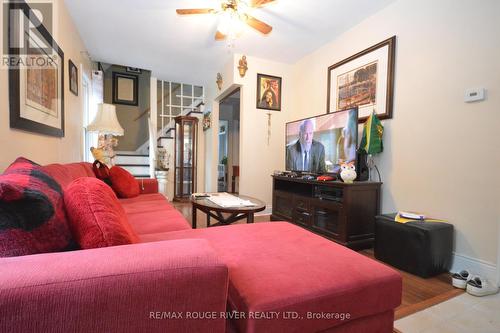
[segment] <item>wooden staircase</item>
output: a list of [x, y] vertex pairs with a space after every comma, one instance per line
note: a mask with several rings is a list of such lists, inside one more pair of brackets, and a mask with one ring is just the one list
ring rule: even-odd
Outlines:
[[[129, 171], [135, 178], [150, 178], [149, 144], [145, 143], [136, 151], [117, 151], [116, 153], [115, 164]], [[173, 155], [175, 134], [175, 129], [174, 124], [170, 123], [170, 127], [167, 127], [158, 132], [157, 144], [157, 148], [164, 148]], [[204, 112], [191, 110], [185, 115], [202, 116]]]
[[125, 169], [131, 173], [134, 177], [139, 178], [150, 178], [150, 170], [149, 155], [142, 154], [138, 154], [134, 152], [117, 152], [115, 159], [115, 164]]

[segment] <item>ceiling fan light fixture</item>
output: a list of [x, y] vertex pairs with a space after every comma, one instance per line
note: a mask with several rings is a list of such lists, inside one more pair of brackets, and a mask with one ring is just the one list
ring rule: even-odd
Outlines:
[[238, 4], [238, 5], [237, 9], [240, 15], [248, 14], [251, 12], [252, 8], [247, 1], [240, 1]]
[[221, 32], [222, 34], [232, 36], [237, 36], [241, 34], [244, 28], [243, 23], [240, 18], [238, 12], [231, 10], [227, 10], [222, 12], [220, 16], [218, 28], [217, 30]]
[[176, 9], [177, 14], [182, 15], [205, 14], [213, 14], [217, 15], [218, 21], [218, 25], [215, 37], [216, 41], [228, 40], [232, 41], [239, 37], [247, 26], [267, 36], [272, 30], [272, 26], [258, 19], [252, 15], [252, 11], [256, 8], [260, 8], [268, 4], [277, 1], [275, 0], [220, 0], [220, 9], [206, 8], [182, 9]]

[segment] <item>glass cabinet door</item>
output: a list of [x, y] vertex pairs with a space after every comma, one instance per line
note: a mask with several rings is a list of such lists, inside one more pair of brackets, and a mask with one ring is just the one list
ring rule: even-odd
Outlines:
[[195, 192], [196, 166], [196, 143], [197, 125], [198, 119], [195, 117], [181, 116], [175, 118], [176, 126], [176, 131], [175, 136], [176, 140], [175, 145], [176, 162], [175, 175], [175, 195], [174, 200], [188, 199], [191, 194]]
[[311, 205], [312, 217], [312, 228], [327, 234], [333, 238], [338, 238], [345, 233], [343, 226], [344, 225], [341, 220], [345, 218], [343, 212], [342, 205], [334, 202], [330, 202], [326, 204], [318, 200], [314, 200]]

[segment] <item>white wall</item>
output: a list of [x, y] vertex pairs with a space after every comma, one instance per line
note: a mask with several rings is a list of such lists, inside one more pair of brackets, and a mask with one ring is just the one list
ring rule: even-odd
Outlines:
[[[397, 35], [394, 111], [394, 118], [383, 122], [385, 127], [384, 142], [385, 150], [378, 160], [384, 184], [383, 188], [382, 209], [384, 213], [400, 210], [417, 210], [436, 217], [447, 219], [455, 226], [456, 252], [461, 259], [472, 259], [494, 268], [497, 262], [498, 238], [497, 224], [500, 218], [500, 172], [500, 37], [500, 1], [492, 0], [477, 1], [467, 0], [416, 1], [400, 0], [362, 22], [330, 43], [299, 61], [293, 68], [295, 90], [291, 95], [294, 108], [286, 114], [289, 120], [326, 113], [327, 67], [393, 35]], [[472, 87], [485, 87], [488, 91], [486, 101], [468, 104], [463, 102], [464, 89]], [[280, 152], [281, 147], [277, 145], [273, 150]]]
[[[224, 85], [213, 106], [214, 110], [212, 117], [213, 129], [218, 129], [218, 101], [237, 87], [241, 86], [240, 95], [240, 170], [239, 193], [262, 199], [269, 207], [272, 203], [272, 180], [271, 176], [274, 170], [284, 170], [285, 154], [284, 125], [292, 107], [292, 66], [287, 64], [265, 60], [247, 55], [248, 70], [244, 78], [240, 77], [236, 68], [241, 55], [236, 53], [232, 61], [227, 64], [222, 72], [224, 80]], [[282, 112], [273, 111], [271, 117], [271, 135], [268, 145], [268, 111], [256, 108], [257, 73], [260, 73], [282, 77]], [[207, 154], [217, 154], [217, 139], [211, 132], [211, 136], [205, 138], [215, 140], [211, 144], [213, 149]], [[217, 158], [206, 156], [212, 159], [212, 178], [215, 177]], [[214, 184], [212, 179], [212, 189], [216, 188]]]
[[[244, 78], [240, 77], [238, 72], [234, 73], [236, 83], [241, 85], [240, 124], [240, 193], [262, 199], [269, 207], [272, 203], [272, 173], [276, 170], [283, 170], [285, 161], [285, 151], [284, 128], [287, 117], [292, 107], [292, 70], [291, 66], [283, 63], [273, 62], [253, 57], [247, 55], [247, 60], [249, 68]], [[269, 111], [256, 108], [257, 79], [257, 73], [265, 74], [282, 77], [282, 106], [280, 112], [272, 111], [271, 116], [270, 138], [268, 143], [268, 115]], [[236, 68], [241, 55], [235, 55], [233, 68]]]
[[204, 131], [202, 136], [204, 144], [204, 150], [199, 150], [200, 154], [200, 159], [203, 159], [205, 167], [204, 169], [205, 185], [204, 191], [211, 192], [217, 192], [217, 157], [218, 141], [217, 130], [219, 113], [218, 112], [218, 102], [214, 100], [219, 93], [214, 81], [205, 87], [206, 91], [206, 112], [211, 111], [211, 119], [212, 123], [210, 128]]
[[[57, 162], [64, 162], [81, 161], [83, 157], [83, 107], [81, 83], [81, 72], [79, 80], [79, 97], [74, 96], [69, 90], [68, 60], [71, 59], [79, 70], [82, 63], [90, 78], [91, 62], [80, 52], [86, 50], [84, 45], [62, 0], [53, 0], [56, 7], [54, 38], [64, 52], [65, 58], [64, 88], [65, 108], [65, 138], [56, 138], [9, 128], [8, 70], [0, 68], [0, 144], [2, 151], [0, 158], [0, 171], [2, 171], [19, 156], [23, 156], [41, 164], [45, 164]], [[0, 6], [0, 26], [3, 27], [3, 6]]]

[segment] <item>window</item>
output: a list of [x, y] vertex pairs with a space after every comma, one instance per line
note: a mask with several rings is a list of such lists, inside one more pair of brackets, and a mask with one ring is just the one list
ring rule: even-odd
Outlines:
[[92, 132], [87, 132], [86, 128], [94, 119], [97, 112], [97, 105], [103, 101], [103, 79], [102, 72], [98, 71], [92, 71], [92, 83], [84, 73], [83, 68], [81, 68], [82, 76], [82, 87], [83, 109], [83, 116], [84, 136], [83, 140], [84, 144], [84, 161], [89, 162], [93, 162], [94, 160], [89, 148], [98, 146], [98, 133]]
[[167, 130], [174, 127], [173, 119], [177, 116], [182, 115], [186, 115], [193, 111], [198, 111], [199, 106], [204, 100], [204, 88], [201, 86], [158, 80], [157, 86], [158, 106], [158, 115], [157, 124], [158, 130], [164, 129], [161, 135], [166, 135]]

